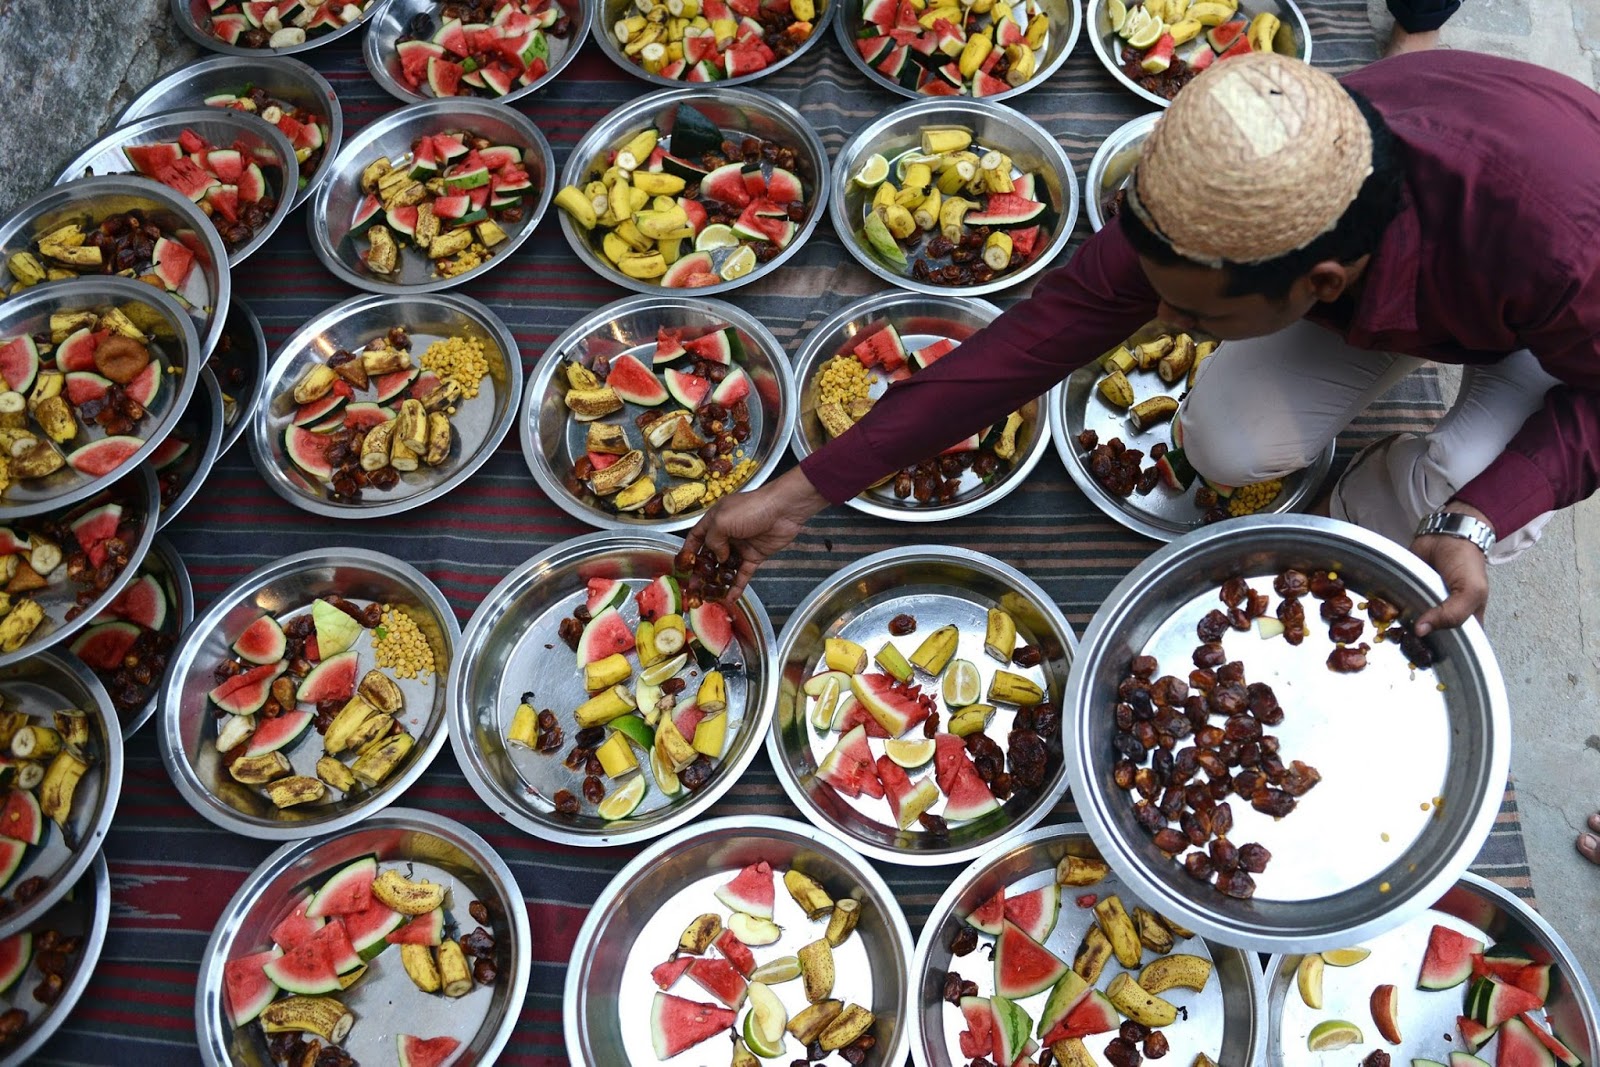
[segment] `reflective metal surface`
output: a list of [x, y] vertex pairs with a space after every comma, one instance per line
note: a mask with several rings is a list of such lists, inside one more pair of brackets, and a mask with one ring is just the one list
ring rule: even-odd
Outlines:
[[1117, 195], [1126, 185], [1138, 160], [1141, 147], [1162, 113], [1156, 112], [1137, 117], [1117, 129], [1101, 143], [1092, 159], [1085, 179], [1084, 192], [1084, 208], [1092, 230], [1098, 232], [1114, 215], [1113, 206]]
[[168, 467], [157, 472], [158, 481], [173, 481], [179, 488], [171, 503], [163, 505], [157, 524], [158, 531], [168, 525], [196, 495], [217, 459], [222, 439], [224, 412], [222, 395], [211, 370], [202, 370], [200, 375], [202, 384], [179, 420], [170, 438], [185, 440], [190, 447]]
[[[637, 10], [631, 0], [584, 0], [585, 21], [592, 22], [592, 33], [597, 44], [610, 60], [627, 73], [653, 85], [666, 88], [677, 88], [686, 84], [683, 80], [650, 73], [630, 57], [624, 55], [613, 30], [614, 23]], [[831, 0], [816, 0], [812, 32], [800, 46], [788, 55], [777, 59], [771, 65], [746, 75], [721, 79], [715, 83], [717, 89], [733, 88], [756, 82], [783, 69], [803, 56], [820, 39], [824, 37], [839, 5]]]
[[[401, 66], [397, 48], [398, 40], [414, 17], [420, 14], [438, 16], [440, 5], [436, 0], [377, 0], [377, 10], [370, 18], [371, 25], [363, 41], [363, 53], [368, 71], [381, 88], [404, 103], [410, 103], [435, 99], [431, 93], [419, 93], [410, 89], [400, 77]], [[578, 53], [589, 30], [590, 6], [580, 0], [558, 0], [561, 8], [571, 16], [571, 28], [567, 38], [557, 38], [546, 32], [545, 38], [549, 53], [546, 73], [528, 84], [519, 86], [503, 96], [479, 98], [487, 102], [502, 105], [514, 104], [556, 80]]]
[[[194, 614], [193, 588], [186, 566], [172, 544], [164, 538], [157, 537], [139, 570], [139, 575], [150, 574], [160, 583], [168, 598], [167, 618], [161, 632], [180, 636], [193, 620]], [[154, 715], [166, 676], [164, 672], [154, 683], [147, 701], [134, 714], [120, 716], [122, 738], [126, 741], [133, 737]], [[96, 617], [96, 621], [108, 621], [110, 617]], [[169, 655], [169, 672], [172, 659]]]
[[230, 308], [222, 340], [216, 352], [216, 374], [222, 393], [224, 412], [224, 428], [218, 450], [219, 455], [228, 451], [244, 432], [259, 406], [264, 402], [269, 355], [263, 330], [256, 315], [243, 300], [234, 300]]

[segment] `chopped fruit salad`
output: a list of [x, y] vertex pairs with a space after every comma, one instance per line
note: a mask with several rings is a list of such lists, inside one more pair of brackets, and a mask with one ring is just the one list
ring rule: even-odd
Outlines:
[[1056, 220], [1040, 175], [1017, 168], [1006, 153], [976, 144], [970, 129], [953, 127], [924, 127], [918, 147], [902, 153], [892, 162], [880, 155], [869, 156], [851, 180], [862, 191], [864, 219], [857, 238], [872, 255], [889, 268], [919, 282], [956, 287], [986, 284], [1031, 263], [1050, 242]]
[[332, 594], [277, 616], [261, 615], [233, 638], [232, 655], [217, 666], [208, 699], [215, 706], [216, 748], [232, 781], [257, 789], [278, 809], [333, 802], [330, 792], [355, 800], [372, 794], [410, 759], [416, 743], [411, 730], [420, 720], [415, 708], [407, 720], [405, 692], [390, 672], [375, 665], [385, 633], [384, 618], [394, 608], [377, 602], [358, 604]]
[[424, 11], [413, 17], [397, 44], [401, 81], [414, 93], [435, 97], [466, 96], [500, 97], [543, 79], [551, 66], [552, 48], [569, 48], [574, 22], [558, 0], [446, 0], [437, 16]]
[[[453, 876], [420, 863], [381, 862], [369, 854], [326, 875], [318, 888], [284, 904], [282, 917], [271, 929], [267, 948], [230, 958], [223, 972], [223, 1001], [228, 1021], [237, 1029], [258, 1023], [273, 1062], [284, 1067], [358, 1067], [346, 1047], [386, 1028], [371, 998], [359, 1018], [341, 999], [346, 990], [382, 987], [394, 1012], [386, 1025], [395, 1038], [381, 1040], [386, 1062], [411, 1067], [436, 1067], [450, 1060], [462, 1041], [450, 1036], [422, 1037], [402, 1032], [416, 1023], [406, 1014], [433, 1012], [435, 1002], [454, 1003], [451, 1014], [471, 1014], [463, 999], [479, 988], [494, 986], [511, 953], [493, 935], [497, 914], [481, 901], [462, 902]], [[410, 984], [387, 981], [395, 973], [404, 973]]]
[[[860, 937], [854, 935], [863, 910], [860, 891], [851, 886], [841, 897], [796, 866], [781, 871], [759, 860], [726, 880], [725, 874], [707, 879], [677, 895], [687, 907], [721, 905], [696, 917], [680, 934], [667, 959], [651, 969], [656, 991], [650, 1014], [651, 1043], [657, 1060], [670, 1061], [714, 1038], [733, 1039], [733, 1067], [756, 1067], [769, 1060], [857, 1064], [882, 1061], [870, 1055], [877, 1041], [869, 1032], [877, 1018], [869, 1007], [848, 997], [865, 993], [873, 964]], [[776, 882], [781, 878], [785, 893], [777, 893]]]
[[332, 133], [327, 114], [318, 114], [270, 94], [260, 86], [246, 85], [237, 93], [220, 93], [205, 97], [204, 106], [233, 109], [255, 114], [277, 127], [294, 147], [299, 170], [298, 187], [303, 188], [307, 186], [325, 159], [328, 140]]
[[283, 195], [282, 174], [272, 150], [264, 148], [253, 149], [241, 141], [225, 149], [214, 146], [188, 128], [183, 130], [176, 141], [123, 146], [123, 154], [136, 173], [162, 183], [195, 203], [211, 219], [230, 255], [249, 243], [271, 220]]
[[1005, 93], [1034, 79], [1048, 50], [1053, 29], [1049, 16], [1036, 0], [1020, 0], [1014, 5], [1003, 0], [940, 0], [924, 4], [915, 0], [865, 0], [855, 46], [866, 64], [901, 87], [927, 95], [985, 97]]
[[523, 168], [523, 150], [513, 145], [496, 145], [465, 130], [423, 136], [414, 141], [409, 154], [395, 161], [383, 156], [365, 166], [359, 178], [363, 198], [351, 223], [350, 236], [367, 242], [360, 256], [367, 270], [381, 278], [397, 277], [402, 268], [402, 245], [430, 261], [432, 275], [451, 278], [480, 266], [494, 254], [493, 249], [507, 239], [506, 226], [522, 221], [524, 196], [536, 192], [531, 174]]
[[1254, 51], [1294, 53], [1293, 37], [1277, 16], [1267, 11], [1248, 19], [1238, 11], [1238, 0], [1144, 0], [1128, 5], [1122, 0], [1106, 0], [1109, 29], [1121, 39], [1120, 63], [1123, 74], [1142, 88], [1170, 101], [1185, 84], [1214, 62]]
[[[12, 884], [18, 874], [28, 873], [27, 861], [42, 854], [53, 822], [58, 833], [71, 835], [74, 803], [81, 780], [102, 758], [92, 713], [76, 708], [48, 711], [22, 709], [16, 697], [7, 696], [0, 708], [0, 748], [6, 755], [0, 764], [0, 875], [0, 887], [11, 891], [6, 910], [26, 904], [49, 886], [48, 876], [36, 874]], [[68, 836], [69, 848], [79, 843]]]
[[[10, 296], [42, 282], [63, 280], [86, 275], [124, 274], [164, 290], [186, 308], [211, 314], [211, 295], [203, 269], [198, 269], [197, 258], [204, 262], [205, 247], [198, 233], [151, 220], [143, 210], [109, 215], [97, 221], [89, 218], [63, 223], [35, 237], [29, 249], [8, 254], [7, 264], [12, 280]], [[147, 329], [159, 324], [159, 316], [131, 305], [122, 309]]]
[[725, 135], [705, 114], [686, 104], [678, 104], [669, 135], [653, 127], [634, 134], [623, 146], [592, 162], [583, 187], [567, 186], [556, 193], [555, 202], [610, 264], [627, 277], [672, 288], [692, 288], [739, 280], [778, 255], [794, 241], [808, 215], [811, 196], [797, 171], [798, 157], [795, 147], [732, 132]]
[[135, 579], [93, 620], [93, 624], [73, 640], [70, 650], [98, 675], [122, 720], [133, 719], [154, 697], [182, 628], [178, 602], [163, 568], [145, 565]]
[[360, 20], [373, 0], [350, 2], [346, 0], [208, 0], [210, 18], [199, 21], [201, 27], [226, 44], [249, 49], [282, 49], [298, 46]]
[[610, 28], [612, 39], [626, 59], [653, 75], [695, 83], [707, 83], [756, 74], [795, 52], [811, 37], [818, 12], [816, 0], [642, 0], [631, 7]]
[[654, 345], [592, 358], [588, 366], [570, 361], [563, 369], [568, 387], [563, 399], [575, 422], [584, 426], [584, 454], [576, 459], [565, 486], [578, 498], [616, 512], [654, 519], [696, 512], [745, 484], [757, 467], [753, 443], [765, 405], [750, 374], [742, 366], [746, 354], [741, 332], [733, 326], [718, 325], [702, 329], [660, 328]]

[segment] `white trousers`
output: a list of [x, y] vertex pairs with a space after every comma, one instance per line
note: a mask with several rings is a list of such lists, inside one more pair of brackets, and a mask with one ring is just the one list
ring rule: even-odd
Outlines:
[[[1218, 483], [1240, 485], [1285, 476], [1310, 464], [1358, 414], [1425, 361], [1415, 357], [1356, 349], [1330, 330], [1302, 321], [1269, 337], [1225, 343], [1203, 366], [1179, 413], [1187, 457], [1198, 472]], [[1421, 517], [1437, 509], [1495, 459], [1558, 382], [1524, 349], [1489, 365], [1465, 366], [1457, 401], [1428, 434], [1401, 433], [1379, 441], [1356, 456], [1331, 494], [1330, 513], [1409, 546]], [[1535, 543], [1553, 512], [1539, 516], [1521, 529], [1501, 532], [1490, 560], [1497, 563], [1512, 559]]]

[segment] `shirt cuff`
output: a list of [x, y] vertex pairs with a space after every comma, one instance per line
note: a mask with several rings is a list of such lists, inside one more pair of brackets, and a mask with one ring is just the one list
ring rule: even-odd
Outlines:
[[799, 467], [816, 490], [832, 505], [841, 505], [856, 496], [864, 486], [857, 484], [860, 467], [843, 461], [847, 448], [842, 449], [836, 446], [856, 431], [853, 429], [801, 460]]
[[1504, 539], [1539, 516], [1556, 508], [1556, 494], [1545, 472], [1535, 461], [1519, 453], [1508, 451], [1503, 453], [1481, 473], [1456, 493], [1454, 498], [1476, 508], [1487, 516], [1499, 539]]

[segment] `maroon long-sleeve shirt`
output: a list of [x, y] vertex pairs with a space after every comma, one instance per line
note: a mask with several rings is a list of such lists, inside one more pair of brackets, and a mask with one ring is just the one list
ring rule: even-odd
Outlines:
[[[1503, 535], [1545, 512], [1581, 501], [1600, 488], [1600, 96], [1575, 80], [1534, 66], [1470, 52], [1446, 50], [1407, 54], [1374, 64], [1342, 80], [1380, 110], [1402, 144], [1407, 175], [1405, 207], [1383, 235], [1353, 307], [1320, 305], [1309, 318], [1336, 331], [1355, 347], [1404, 353], [1452, 364], [1488, 363], [1527, 347], [1560, 382], [1496, 460], [1456, 495], [1485, 513]], [[832, 502], [841, 503], [893, 471], [912, 465], [1003, 417], [1118, 343], [1152, 317], [1158, 300], [1120, 228], [1113, 224], [1087, 240], [1068, 264], [1043, 276], [1033, 293], [937, 364], [892, 387], [867, 418], [802, 462], [807, 478]]]

